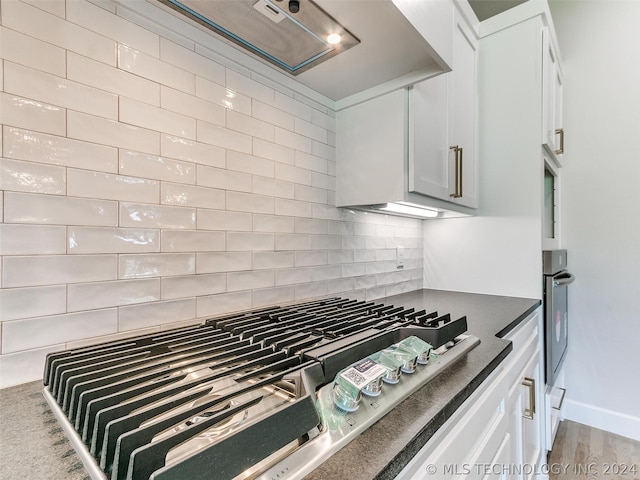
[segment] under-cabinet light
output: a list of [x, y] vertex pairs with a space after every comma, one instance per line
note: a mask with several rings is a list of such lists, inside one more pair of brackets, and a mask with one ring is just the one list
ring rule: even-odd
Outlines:
[[417, 206], [413, 206], [405, 204], [395, 203], [386, 203], [384, 207], [380, 207], [380, 210], [402, 214], [415, 216], [427, 218], [434, 218], [438, 216], [438, 211], [422, 207]]

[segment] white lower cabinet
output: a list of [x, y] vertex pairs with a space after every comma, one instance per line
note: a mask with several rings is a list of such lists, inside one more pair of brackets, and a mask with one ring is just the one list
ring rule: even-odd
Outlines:
[[485, 480], [524, 480], [545, 478], [542, 466], [544, 462], [544, 395], [541, 357], [541, 313], [539, 308], [506, 337], [513, 342], [513, 351], [437, 432], [397, 477], [401, 480], [435, 478], [442, 480], [452, 479]]
[[564, 370], [562, 369], [557, 378], [554, 386], [547, 386], [545, 393], [545, 417], [547, 422], [545, 427], [546, 435], [546, 450], [551, 451], [560, 423], [564, 419], [563, 410], [564, 399], [566, 392]]

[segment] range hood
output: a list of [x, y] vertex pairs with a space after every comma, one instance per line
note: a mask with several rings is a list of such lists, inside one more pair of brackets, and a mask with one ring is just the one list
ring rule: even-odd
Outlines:
[[[406, 0], [151, 0], [157, 5], [162, 5], [166, 10], [183, 19], [189, 24], [207, 32], [213, 39], [209, 48], [216, 50], [216, 43], [221, 41], [272, 67], [274, 74], [266, 75], [277, 82], [279, 75], [284, 75], [336, 102], [368, 89], [406, 77], [412, 77], [412, 84], [417, 77], [424, 78], [450, 70], [447, 63], [401, 12], [399, 4], [405, 5]], [[332, 45], [328, 38], [330, 34], [340, 35], [340, 42]]]

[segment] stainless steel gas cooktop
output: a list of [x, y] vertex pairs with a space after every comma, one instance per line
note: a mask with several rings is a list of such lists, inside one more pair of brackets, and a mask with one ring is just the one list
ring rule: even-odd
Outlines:
[[209, 319], [198, 325], [48, 355], [44, 375], [44, 395], [93, 479], [134, 480], [263, 479], [298, 479], [304, 476], [478, 344], [480, 339], [466, 334], [466, 317], [452, 319], [447, 315], [369, 302], [334, 298], [283, 306], [277, 306]]

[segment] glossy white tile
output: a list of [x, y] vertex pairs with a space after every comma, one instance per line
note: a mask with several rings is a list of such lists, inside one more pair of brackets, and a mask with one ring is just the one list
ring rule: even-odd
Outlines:
[[226, 125], [228, 129], [246, 134], [254, 137], [273, 142], [275, 138], [275, 129], [273, 124], [231, 110], [228, 110], [226, 117]]
[[25, 128], [51, 134], [64, 136], [67, 132], [66, 127], [66, 110], [58, 106], [51, 105], [40, 101], [0, 92], [0, 122], [4, 125]]
[[0, 42], [2, 45], [2, 56], [4, 60], [35, 68], [39, 70], [60, 76], [65, 76], [65, 50], [49, 43], [45, 42], [11, 29], [0, 27]]
[[291, 165], [275, 162], [275, 178], [281, 180], [299, 184], [311, 185], [312, 181], [312, 172], [303, 168], [298, 167]]
[[195, 208], [133, 203], [121, 202], [119, 220], [121, 227], [157, 228], [176, 229], [193, 229], [196, 225], [196, 212]]
[[70, 196], [90, 198], [108, 199], [149, 203], [154, 203], [159, 201], [159, 182], [154, 180], [149, 180], [142, 178], [108, 174], [104, 173], [73, 169], [68, 169], [68, 181], [67, 194]]
[[68, 253], [73, 254], [129, 253], [144, 252], [160, 252], [160, 231], [153, 229], [104, 227], [86, 227], [74, 226], [68, 228]]
[[261, 102], [257, 100], [253, 100], [252, 105], [252, 116], [257, 119], [261, 120], [270, 124], [278, 126], [285, 129], [293, 131], [294, 129], [294, 116], [287, 112]]
[[263, 233], [227, 232], [227, 251], [251, 251], [274, 250], [274, 233]]
[[297, 200], [316, 203], [327, 204], [327, 190], [319, 188], [312, 187], [303, 185], [296, 184], [294, 191], [294, 198]]
[[[311, 154], [325, 159], [331, 162], [335, 162], [336, 158], [335, 150], [336, 152], [335, 145], [328, 145], [317, 141], [313, 141]], [[331, 173], [335, 175], [335, 170]]]
[[0, 190], [28, 192], [50, 194], [61, 194], [65, 193], [66, 187], [66, 180], [65, 169], [61, 167], [21, 161], [0, 158]]
[[263, 102], [270, 105], [274, 104], [275, 96], [274, 89], [264, 85], [256, 81], [230, 69], [227, 69], [226, 74], [226, 86], [231, 89]]
[[49, 43], [111, 65], [115, 65], [116, 57], [116, 42], [81, 26], [74, 24], [40, 9], [19, 1], [5, 1], [2, 5], [2, 20], [3, 26]]
[[312, 281], [313, 273], [313, 268], [288, 268], [286, 269], [281, 269], [275, 270], [275, 285], [293, 285], [301, 283], [307, 283]]
[[318, 188], [320, 188], [331, 191], [335, 191], [336, 187], [336, 180], [335, 176], [320, 173], [316, 172], [312, 172], [312, 177], [311, 186]]
[[226, 150], [219, 147], [182, 138], [164, 134], [161, 137], [161, 153], [163, 156], [209, 166], [225, 168], [226, 159]]
[[280, 92], [275, 92], [275, 106], [280, 109], [293, 115], [296, 117], [301, 118], [307, 121], [312, 121], [312, 108], [309, 106], [291, 97]]
[[178, 113], [191, 118], [202, 120], [211, 124], [224, 126], [226, 121], [225, 108], [215, 103], [206, 101], [201, 98], [168, 87], [162, 86], [161, 93], [161, 105], [163, 109]]
[[252, 106], [252, 102], [251, 98], [221, 84], [213, 82], [199, 76], [196, 76], [196, 95], [201, 98], [218, 105], [222, 106], [226, 109], [236, 111], [247, 115], [251, 115]]
[[66, 229], [62, 226], [27, 225], [23, 224], [10, 224], [4, 223], [0, 225], [0, 255], [26, 255], [49, 254], [64, 254], [66, 250], [65, 243]]
[[161, 60], [190, 72], [192, 72], [199, 76], [222, 85], [225, 81], [225, 69], [222, 65], [195, 52], [162, 37], [161, 42], [160, 56]]
[[321, 297], [327, 295], [328, 287], [328, 282], [324, 281], [320, 282], [315, 282], [304, 284], [299, 284], [295, 286], [295, 299], [298, 300], [308, 299]]
[[271, 142], [266, 141], [258, 138], [253, 138], [253, 155], [283, 163], [293, 165], [295, 161], [295, 151], [288, 147]]
[[58, 196], [5, 192], [5, 216], [7, 222], [18, 223], [49, 224], [55, 225], [116, 226], [118, 221], [118, 215], [117, 202], [100, 200], [82, 199], [63, 196]]
[[36, 256], [12, 256], [3, 258], [3, 267], [2, 271], [4, 288], [97, 281], [112, 280], [117, 278], [117, 255], [38, 255]]
[[124, 70], [140, 76], [147, 79], [191, 94], [195, 94], [195, 75], [192, 73], [172, 65], [159, 59], [139, 51], [126, 45], [120, 44], [118, 47], [118, 67]]
[[62, 166], [74, 167], [114, 173], [117, 173], [118, 165], [118, 152], [116, 148], [66, 138], [23, 129], [4, 126], [3, 131], [3, 140], [4, 156], [8, 158]]
[[135, 125], [144, 128], [174, 135], [189, 139], [195, 140], [196, 136], [196, 120], [188, 116], [124, 97], [120, 97], [119, 102], [119, 120], [125, 123]]
[[279, 215], [301, 217], [311, 217], [311, 204], [294, 200], [290, 200], [286, 199], [276, 198], [274, 206], [275, 208], [275, 214]]
[[366, 264], [362, 263], [347, 263], [342, 265], [343, 277], [354, 277], [361, 276], [366, 274]]
[[245, 291], [243, 292], [228, 293], [199, 297], [196, 299], [197, 303], [197, 310], [196, 312], [198, 317], [207, 316], [213, 316], [238, 311], [250, 309], [252, 306], [252, 291]]
[[294, 221], [293, 217], [288, 217], [269, 215], [253, 214], [253, 230], [258, 232], [294, 233]]
[[299, 118], [295, 118], [295, 125], [294, 129], [295, 133], [305, 136], [322, 143], [327, 143], [328, 139], [327, 130], [319, 126]]
[[326, 113], [313, 109], [312, 114], [311, 123], [319, 127], [334, 133], [336, 132], [336, 119], [334, 114], [330, 114]]
[[33, 317], [57, 314], [66, 312], [67, 293], [65, 285], [54, 285], [56, 286], [4, 289], [0, 290], [0, 317], [3, 322], [11, 320]]
[[248, 213], [233, 212], [218, 210], [198, 209], [197, 214], [197, 228], [200, 230], [216, 230], [239, 231], [252, 231], [252, 215]]
[[310, 235], [296, 234], [276, 234], [275, 241], [275, 250], [310, 250], [312, 245], [312, 238]]
[[258, 176], [253, 176], [252, 191], [254, 193], [273, 197], [277, 197], [293, 199], [295, 194], [294, 184], [289, 182]]
[[253, 269], [286, 268], [294, 266], [294, 252], [257, 251], [252, 253], [253, 262], [252, 267]]
[[233, 150], [246, 153], [251, 153], [252, 145], [252, 136], [220, 126], [211, 124], [203, 121], [197, 120], [197, 140], [204, 143], [221, 147], [229, 150]]
[[132, 304], [160, 301], [160, 279], [146, 279], [142, 280], [120, 280], [116, 281], [73, 284], [68, 286], [68, 312], [113, 307]]
[[308, 153], [311, 153], [312, 149], [312, 143], [311, 139], [302, 135], [283, 129], [280, 127], [275, 127], [275, 143], [297, 150]]
[[177, 184], [161, 182], [161, 204], [179, 205], [187, 207], [192, 207], [216, 209], [225, 209], [225, 194], [224, 190], [198, 186], [192, 186], [181, 184]]
[[160, 133], [135, 126], [74, 111], [69, 111], [67, 116], [68, 136], [80, 140], [153, 154], [159, 154], [160, 146]]
[[352, 263], [354, 260], [354, 250], [331, 250], [327, 252], [328, 254], [328, 264], [337, 264]]
[[197, 230], [183, 230], [177, 231], [163, 230], [161, 236], [161, 252], [194, 252], [225, 251], [226, 239], [225, 232], [213, 232]]
[[291, 302], [295, 300], [295, 290], [293, 286], [281, 286], [277, 287], [267, 288], [253, 290], [252, 294], [253, 300], [253, 308], [259, 308], [259, 307]]
[[295, 220], [295, 233], [320, 234], [328, 234], [328, 221], [323, 219], [297, 218]]
[[4, 86], [5, 92], [62, 107], [96, 115], [102, 117], [113, 119], [117, 119], [118, 113], [118, 99], [117, 95], [28, 67], [4, 61]]
[[334, 295], [344, 297], [351, 298], [351, 292], [355, 289], [354, 282], [354, 278], [341, 278], [328, 282], [328, 288], [327, 293], [330, 295]]
[[321, 173], [326, 174], [328, 170], [328, 161], [321, 157], [300, 151], [296, 151], [295, 156], [295, 165], [301, 168]]
[[173, 322], [195, 318], [196, 314], [196, 304], [195, 299], [184, 299], [182, 300], [173, 300], [157, 302], [147, 304], [119, 307], [119, 322], [118, 320], [119, 331], [128, 331], [153, 326], [160, 325], [164, 323]]
[[238, 152], [228, 151], [227, 156], [227, 167], [229, 170], [233, 170], [271, 178], [274, 178], [274, 161]]
[[124, 44], [151, 55], [155, 57], [159, 56], [160, 45], [159, 36], [150, 31], [111, 13], [98, 6], [86, 1], [65, 1], [67, 20], [113, 40], [120, 44]]
[[119, 255], [118, 264], [118, 277], [122, 279], [152, 277], [160, 277], [178, 275], [187, 275], [196, 273], [195, 268], [195, 255], [188, 253], [164, 253], [160, 254], [127, 254]]
[[333, 250], [341, 248], [341, 236], [321, 235], [312, 235], [312, 250]]
[[274, 197], [238, 192], [228, 191], [226, 194], [226, 209], [231, 211], [248, 212], [268, 214], [274, 214]]
[[64, 344], [60, 344], [49, 347], [38, 349], [26, 350], [11, 354], [3, 354], [0, 358], [0, 388], [4, 388], [42, 379], [43, 367], [46, 355], [53, 352], [64, 350]]
[[299, 267], [304, 266], [311, 266], [326, 265], [328, 262], [328, 253], [325, 251], [295, 251], [295, 266]]
[[65, 18], [65, 0], [23, 0], [23, 1], [40, 9], [48, 12], [61, 18]]
[[210, 252], [206, 253], [196, 253], [196, 273], [213, 273], [251, 270], [251, 252]]
[[227, 190], [250, 192], [252, 191], [252, 176], [246, 173], [233, 171], [201, 165], [197, 165], [197, 179], [196, 183], [200, 185]]
[[274, 281], [274, 274], [273, 270], [256, 270], [258, 271], [236, 272], [227, 273], [227, 291], [231, 292], [236, 291], [255, 289], [275, 286]]
[[208, 274], [196, 275], [173, 277], [169, 277], [161, 279], [161, 284], [162, 300], [192, 297], [197, 297], [226, 292], [226, 273], [216, 273], [214, 274]]
[[119, 155], [119, 174], [124, 175], [161, 180], [172, 182], [181, 183], [195, 184], [196, 176], [196, 169], [195, 164], [183, 161], [175, 160], [161, 156], [153, 155], [127, 150], [120, 150]]
[[160, 106], [160, 84], [118, 68], [72, 52], [67, 52], [67, 78], [77, 82], [130, 98], [156, 106]]

